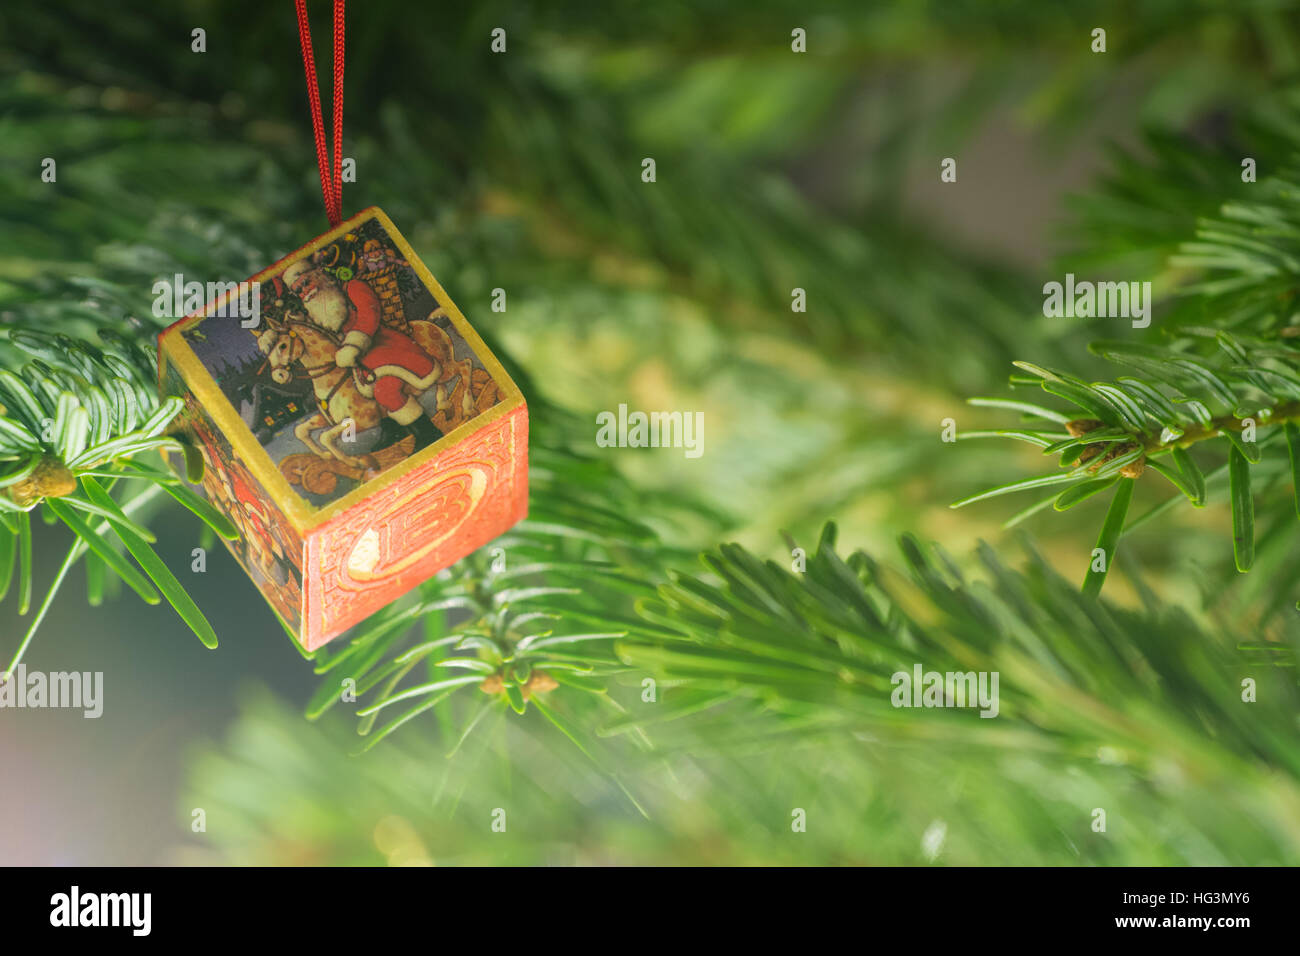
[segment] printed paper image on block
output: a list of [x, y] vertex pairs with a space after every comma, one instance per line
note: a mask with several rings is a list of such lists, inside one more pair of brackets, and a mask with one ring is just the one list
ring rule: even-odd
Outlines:
[[[164, 394], [182, 396], [185, 406], [182, 414], [186, 428], [203, 457], [205, 466], [201, 485], [189, 485], [232, 521], [240, 533], [239, 540], [225, 542], [230, 551], [279, 615], [296, 633], [299, 629], [303, 603], [302, 539], [284, 516], [269, 492], [241, 460], [236, 457], [230, 444], [192, 393], [171, 363], [165, 363], [163, 376]], [[178, 473], [184, 477], [183, 462], [176, 460]]]
[[294, 490], [317, 509], [339, 499], [502, 401], [502, 389], [447, 316], [447, 303], [440, 303], [400, 251], [401, 246], [377, 218], [369, 218], [315, 251], [287, 259], [260, 279], [261, 322], [246, 329], [236, 317], [210, 316], [182, 330], [186, 342]]

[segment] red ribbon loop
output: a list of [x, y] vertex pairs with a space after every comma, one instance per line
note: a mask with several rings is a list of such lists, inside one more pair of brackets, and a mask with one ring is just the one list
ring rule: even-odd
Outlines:
[[313, 131], [325, 209], [330, 225], [335, 227], [342, 220], [341, 205], [342, 184], [341, 177], [341, 138], [343, 103], [344, 48], [344, 12], [345, 0], [334, 0], [333, 17], [333, 76], [334, 82], [332, 99], [333, 117], [333, 161], [332, 172], [329, 164], [318, 83], [305, 0], [295, 0], [301, 45], [313, 126]]

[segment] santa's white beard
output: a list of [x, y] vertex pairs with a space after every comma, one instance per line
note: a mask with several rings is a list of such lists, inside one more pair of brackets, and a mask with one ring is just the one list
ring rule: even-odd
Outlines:
[[332, 331], [340, 330], [349, 317], [350, 305], [348, 298], [338, 286], [326, 285], [319, 288], [304, 305], [311, 320], [317, 325]]

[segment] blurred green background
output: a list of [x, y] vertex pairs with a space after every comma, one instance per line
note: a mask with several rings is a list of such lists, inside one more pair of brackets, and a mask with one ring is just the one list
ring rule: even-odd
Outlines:
[[[687, 517], [635, 514], [684, 552], [732, 539], [778, 562], [834, 517], [847, 544], [886, 554], [907, 530], [964, 556], [981, 537], [1012, 551], [997, 504], [950, 512], [955, 498], [1042, 467], [1032, 452], [937, 441], [945, 417], [967, 428], [997, 419], [963, 404], [970, 394], [1000, 394], [1013, 358], [1079, 366], [1096, 328], [1041, 317], [1041, 284], [1073, 263], [1114, 262], [1119, 276], [1144, 274], [1232, 190], [1189, 189], [1172, 174], [1166, 206], [1121, 220], [1106, 183], [1124, 163], [1154, 163], [1153, 141], [1213, 152], [1251, 131], [1264, 143], [1292, 129], [1295, 5], [1278, 2], [702, 2], [688, 3], [355, 3], [349, 8], [343, 153], [358, 162], [343, 211], [382, 205], [467, 316], [549, 402], [583, 422], [614, 408], [703, 411], [706, 454], [586, 447], [652, 500], [689, 504]], [[61, 710], [0, 714], [0, 863], [674, 863], [1071, 862], [1046, 811], [1067, 779], [1030, 757], [943, 757], [951, 771], [936, 791], [923, 753], [872, 753], [855, 736], [804, 740], [780, 755], [751, 739], [697, 753], [689, 741], [637, 770], [647, 819], [606, 778], [511, 715], [447, 760], [448, 742], [415, 728], [360, 758], [346, 721], [306, 722], [300, 711], [317, 682], [232, 559], [214, 549], [207, 573], [185, 581], [223, 639], [218, 652], [204, 651], [167, 607], [146, 609], [125, 597], [90, 609], [78, 569], [25, 660], [29, 669], [104, 671], [107, 703], [99, 721]], [[17, 304], [56, 323], [71, 304], [139, 316], [138, 335], [151, 337], [151, 283], [178, 270], [198, 279], [243, 279], [325, 229], [292, 6], [289, 2], [57, 3], [0, 9], [0, 329]], [[1181, 510], [1133, 546], [1167, 601], [1200, 607], [1195, 567], [1221, 558], [1223, 517]], [[1028, 521], [1042, 551], [1070, 581], [1082, 574], [1101, 512], [1083, 508]], [[1189, 831], [1167, 856], [1158, 836], [1131, 844], [1113, 862], [1222, 862]], [[163, 556], [185, 568], [199, 525], [171, 513], [154, 524]], [[1039, 846], [996, 837], [1000, 819], [1044, 813]], [[329, 76], [328, 3], [311, 6], [318, 67]], [[7, 654], [23, 628], [11, 601], [0, 605], [0, 643]], [[37, 588], [55, 571], [59, 531], [44, 528]], [[816, 806], [818, 827], [791, 843], [789, 807]], [[487, 829], [490, 809], [512, 807], [508, 836]], [[58, 184], [39, 182], [44, 156], [58, 158]], [[940, 183], [940, 159], [958, 158], [958, 182]], [[1108, 29], [1108, 53], [1092, 54], [1090, 30]], [[191, 808], [207, 810], [208, 833], [190, 833]], [[793, 288], [807, 290], [807, 313], [790, 312]], [[640, 182], [642, 158], [656, 159], [657, 182]], [[506, 29], [507, 52], [491, 53], [490, 31]], [[807, 31], [807, 54], [791, 52], [792, 29]], [[495, 287], [507, 289], [507, 311], [489, 309]], [[193, 28], [206, 30], [206, 53], [191, 52]]]

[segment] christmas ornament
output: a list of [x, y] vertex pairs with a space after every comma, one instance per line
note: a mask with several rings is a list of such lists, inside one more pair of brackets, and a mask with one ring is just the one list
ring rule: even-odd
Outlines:
[[387, 216], [374, 206], [341, 223], [340, 150], [343, 4], [335, 4], [334, 169], [328, 167], [305, 12], [299, 0], [299, 19], [326, 211], [334, 228], [239, 286], [231, 282], [221, 294], [159, 335], [160, 391], [184, 399], [183, 426], [205, 463], [200, 491], [240, 529], [240, 539], [227, 545], [290, 630], [310, 652], [437, 572], [504, 532], [526, 515], [528, 411], [520, 391]]

